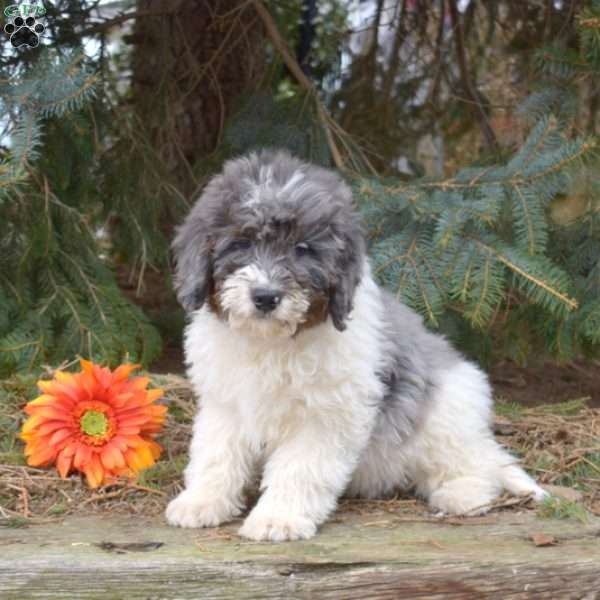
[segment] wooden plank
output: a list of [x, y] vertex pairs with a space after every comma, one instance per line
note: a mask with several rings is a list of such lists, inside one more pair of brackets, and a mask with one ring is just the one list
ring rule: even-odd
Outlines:
[[[7, 600], [49, 598], [152, 600], [166, 598], [190, 599], [261, 598], [390, 599], [556, 598], [600, 599], [600, 519], [592, 518], [585, 524], [570, 521], [540, 520], [532, 512], [507, 512], [464, 521], [461, 525], [387, 513], [351, 514], [339, 514], [335, 520], [322, 528], [318, 536], [308, 541], [273, 544], [246, 541], [235, 535], [240, 522], [219, 529], [184, 530], [167, 527], [161, 518], [110, 516], [71, 517], [59, 523], [37, 525], [22, 529], [0, 528], [0, 599]], [[530, 535], [541, 532], [554, 537], [559, 542], [555, 546], [536, 547]], [[121, 547], [117, 544], [153, 542], [148, 548]]]

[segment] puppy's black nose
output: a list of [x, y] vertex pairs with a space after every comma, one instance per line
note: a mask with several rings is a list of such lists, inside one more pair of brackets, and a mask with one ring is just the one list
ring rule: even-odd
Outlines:
[[281, 292], [277, 290], [266, 288], [257, 288], [252, 291], [251, 296], [256, 308], [265, 313], [273, 311], [281, 301]]

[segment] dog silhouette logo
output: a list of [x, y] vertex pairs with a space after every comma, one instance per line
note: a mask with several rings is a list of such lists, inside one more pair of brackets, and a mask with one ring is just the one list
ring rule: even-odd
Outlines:
[[45, 14], [44, 7], [27, 5], [12, 5], [4, 11], [8, 20], [4, 27], [5, 33], [10, 36], [11, 45], [16, 48], [27, 46], [35, 49], [39, 44], [39, 37], [45, 32], [46, 26], [35, 17]]

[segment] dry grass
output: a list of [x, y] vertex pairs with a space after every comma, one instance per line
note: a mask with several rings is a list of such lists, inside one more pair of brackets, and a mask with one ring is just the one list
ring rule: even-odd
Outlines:
[[600, 515], [600, 409], [589, 408], [586, 404], [587, 398], [551, 405], [544, 405], [533, 408], [524, 409], [517, 406], [498, 403], [496, 409], [499, 416], [496, 419], [495, 428], [499, 441], [508, 447], [519, 457], [530, 472], [543, 484], [568, 487], [581, 493], [570, 496], [579, 496], [584, 506], [592, 513]]
[[[183, 378], [174, 375], [156, 376], [152, 380], [167, 392], [163, 401], [169, 406], [167, 422], [159, 441], [165, 450], [157, 465], [141, 474], [136, 482], [124, 482], [97, 490], [89, 490], [80, 476], [74, 475], [63, 481], [54, 470], [27, 467], [22, 456], [22, 445], [17, 436], [23, 417], [22, 409], [25, 403], [36, 395], [34, 378], [10, 379], [0, 383], [0, 524], [16, 526], [28, 520], [41, 521], [58, 519], [67, 514], [109, 511], [113, 513], [160, 515], [169, 497], [173, 496], [179, 488], [190, 434], [194, 403], [189, 386]], [[525, 409], [517, 405], [498, 403], [495, 428], [498, 439], [522, 459], [523, 463], [542, 483], [565, 486], [577, 491], [575, 500], [558, 500], [543, 506], [539, 511], [540, 516], [555, 518], [581, 518], [588, 511], [600, 515], [600, 409], [591, 409], [581, 400], [556, 405]], [[389, 522], [380, 515], [390, 514], [405, 521], [431, 519], [422, 503], [410, 497], [399, 497], [390, 500], [372, 501], [343, 500], [338, 518], [349, 512], [368, 512], [374, 515], [373, 527]], [[493, 508], [508, 510], [533, 508], [527, 500], [502, 497]]]

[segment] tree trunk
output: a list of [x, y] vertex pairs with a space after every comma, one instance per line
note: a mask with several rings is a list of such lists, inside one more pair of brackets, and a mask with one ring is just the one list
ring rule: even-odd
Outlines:
[[133, 57], [133, 101], [137, 118], [170, 170], [180, 177], [181, 191], [185, 193], [193, 190], [196, 183], [192, 170], [197, 162], [215, 150], [221, 137], [225, 120], [236, 106], [242, 94], [259, 81], [264, 71], [264, 38], [259, 20], [249, 3], [239, 0], [138, 0], [137, 9], [139, 13], [130, 42], [134, 44]]

